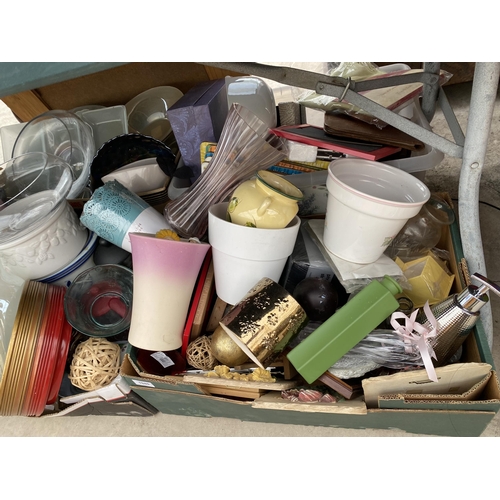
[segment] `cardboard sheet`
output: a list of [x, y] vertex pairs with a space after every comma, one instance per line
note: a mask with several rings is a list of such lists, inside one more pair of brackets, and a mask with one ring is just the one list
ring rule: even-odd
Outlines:
[[377, 408], [379, 396], [394, 394], [453, 394], [458, 395], [466, 392], [490, 373], [492, 366], [487, 363], [458, 363], [436, 368], [438, 382], [434, 382], [429, 379], [425, 369], [398, 373], [391, 375], [368, 378], [361, 381], [365, 397], [365, 401], [368, 408]]

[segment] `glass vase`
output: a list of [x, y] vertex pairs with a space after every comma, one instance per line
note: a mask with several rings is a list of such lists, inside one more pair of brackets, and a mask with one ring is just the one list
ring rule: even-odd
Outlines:
[[214, 156], [204, 173], [178, 198], [168, 203], [164, 210], [164, 215], [171, 228], [185, 238], [203, 238], [208, 228], [208, 211], [211, 206], [225, 200], [240, 183], [254, 175], [258, 170], [265, 169], [280, 161], [286, 157], [286, 141], [275, 135], [262, 121], [246, 108], [238, 104], [233, 104], [230, 109], [219, 140]]

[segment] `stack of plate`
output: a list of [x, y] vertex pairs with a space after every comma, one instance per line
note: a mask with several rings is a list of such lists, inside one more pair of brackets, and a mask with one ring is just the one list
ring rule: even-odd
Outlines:
[[66, 287], [32, 281], [28, 281], [23, 291], [15, 319], [0, 385], [0, 415], [5, 416], [21, 415], [26, 416], [40, 416], [47, 405], [55, 403], [63, 377], [71, 338], [72, 328], [66, 320], [63, 306]]
[[95, 265], [93, 258], [93, 256], [98, 244], [98, 238], [97, 234], [91, 231], [88, 231], [88, 236], [84, 247], [74, 259], [74, 260], [61, 269], [51, 275], [45, 276], [36, 280], [45, 283], [49, 283], [59, 285], [64, 285], [69, 287], [74, 278], [79, 274]]

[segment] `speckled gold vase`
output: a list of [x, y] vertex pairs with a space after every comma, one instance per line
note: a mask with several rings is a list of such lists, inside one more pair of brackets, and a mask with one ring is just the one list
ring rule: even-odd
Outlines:
[[232, 308], [230, 312], [222, 318], [220, 325], [225, 332], [246, 355], [260, 367], [265, 368], [285, 347], [292, 338], [301, 331], [308, 322], [308, 318], [304, 310], [296, 300], [279, 284], [268, 278], [263, 278], [251, 289], [241, 301]]

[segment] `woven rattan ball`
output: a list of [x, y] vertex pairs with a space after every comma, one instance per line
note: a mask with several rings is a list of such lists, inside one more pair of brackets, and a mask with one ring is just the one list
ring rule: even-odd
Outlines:
[[186, 360], [192, 367], [203, 370], [211, 370], [215, 365], [219, 364], [218, 362], [211, 352], [211, 341], [209, 337], [205, 336], [200, 336], [189, 344], [186, 353]]
[[119, 374], [120, 360], [120, 346], [103, 338], [98, 338], [90, 337], [89, 339], [79, 344], [76, 349], [70, 366], [69, 379], [73, 385], [85, 391], [91, 391], [108, 385]]

